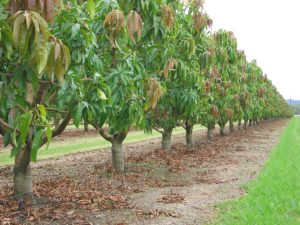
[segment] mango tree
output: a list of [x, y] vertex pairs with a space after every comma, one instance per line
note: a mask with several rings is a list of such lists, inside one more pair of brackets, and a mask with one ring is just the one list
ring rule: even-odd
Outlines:
[[[10, 41], [14, 46], [16, 51], [11, 52], [10, 46], [6, 48], [8, 54], [12, 53], [11, 60], [0, 58], [6, 62], [1, 67], [1, 77], [0, 126], [0, 130], [4, 139], [5, 145], [12, 145], [11, 157], [15, 157], [14, 172], [14, 195], [18, 200], [31, 195], [32, 191], [32, 180], [30, 168], [30, 161], [36, 161], [37, 151], [41, 146], [49, 142], [51, 138], [58, 135], [65, 129], [71, 118], [70, 113], [66, 113], [63, 120], [56, 129], [51, 129], [48, 121], [47, 112], [48, 109], [47, 104], [56, 90], [55, 86], [63, 82], [64, 74], [70, 63], [70, 57], [68, 48], [64, 45], [62, 41], [51, 34], [49, 27], [42, 15], [48, 20], [52, 20], [54, 2], [48, 1], [43, 6], [39, 5], [34, 5], [32, 1], [25, 2], [28, 4], [21, 4], [17, 1], [10, 1], [10, 11], [11, 15], [9, 20], [12, 28], [12, 35], [6, 35], [4, 43], [6, 47]], [[8, 33], [8, 26], [5, 31]], [[12, 37], [11, 40], [6, 37]]]
[[230, 108], [230, 102], [232, 102], [234, 97], [234, 92], [236, 84], [232, 81], [237, 80], [236, 76], [238, 75], [234, 70], [237, 57], [236, 51], [236, 47], [237, 43], [231, 32], [228, 32], [221, 30], [215, 34], [216, 54], [216, 66], [218, 70], [220, 75], [217, 81], [217, 96], [216, 105], [219, 110], [219, 114], [218, 123], [220, 127], [220, 134], [225, 136], [225, 126], [227, 122], [233, 118], [234, 113], [232, 108]]
[[244, 114], [244, 128], [246, 128], [247, 124], [251, 125], [254, 113], [257, 108], [258, 101], [258, 97], [257, 92], [258, 94], [259, 85], [257, 81], [257, 78], [262, 75], [262, 71], [258, 66], [255, 60], [250, 63], [248, 63], [247, 68], [247, 76], [243, 78], [243, 87], [242, 98]]
[[[178, 43], [181, 48], [178, 52], [177, 58], [184, 62], [186, 70], [184, 74], [187, 75], [176, 81], [179, 85], [178, 89], [183, 92], [180, 96], [177, 102], [178, 102], [179, 113], [183, 121], [182, 125], [186, 131], [186, 144], [189, 149], [193, 146], [193, 126], [200, 121], [200, 117], [204, 114], [203, 103], [205, 100], [205, 94], [206, 88], [204, 81], [205, 75], [201, 72], [203, 71], [211, 66], [212, 62], [212, 52], [205, 52], [205, 42], [207, 38], [207, 28], [212, 26], [212, 21], [207, 14], [203, 13], [203, 4], [196, 4], [196, 2], [191, 2], [188, 6], [188, 14], [184, 13], [180, 14], [182, 23], [179, 35], [185, 31], [189, 37], [186, 41], [183, 37], [178, 36], [178, 39], [185, 40]], [[208, 46], [209, 49], [212, 46]]]
[[237, 64], [236, 66], [237, 68], [238, 78], [236, 81], [239, 85], [236, 86], [236, 89], [234, 97], [234, 104], [233, 108], [234, 112], [233, 121], [238, 122], [238, 127], [240, 130], [241, 126], [241, 125], [244, 114], [243, 108], [241, 102], [241, 95], [243, 83], [243, 80], [246, 76], [247, 61], [246, 58], [244, 51], [240, 50], [238, 50], [237, 60]]
[[[83, 66], [88, 72], [97, 70], [96, 65], [99, 65], [99, 61], [91, 51], [93, 44], [93, 36], [85, 23], [82, 36], [78, 35], [78, 24], [67, 23], [62, 26], [63, 18], [71, 18], [70, 14], [76, 17], [81, 15], [60, 5], [62, 15], [58, 21], [54, 21], [54, 2], [48, 1], [40, 5], [41, 2], [29, 1], [25, 4], [20, 4], [16, 1], [10, 1], [10, 13], [17, 11], [15, 14], [11, 15], [13, 44], [16, 48], [12, 55], [12, 60], [6, 60], [6, 64], [1, 69], [2, 92], [0, 105], [1, 133], [4, 137], [5, 143], [13, 146], [12, 155], [15, 159], [14, 174], [14, 187], [15, 197], [22, 199], [27, 196], [31, 196], [32, 190], [32, 181], [30, 169], [30, 161], [36, 161], [38, 149], [56, 136], [62, 133], [72, 118], [74, 122], [80, 121], [82, 111], [77, 108], [82, 108], [82, 96], [85, 81], [90, 81], [91, 91], [97, 90], [101, 87], [105, 87], [103, 80], [100, 76], [96, 76], [91, 79], [84, 77]], [[76, 47], [74, 43], [85, 45], [85, 50], [72, 55], [72, 65], [69, 49], [58, 37], [59, 35], [72, 49]], [[54, 128], [47, 122], [58, 114], [64, 119]], [[64, 77], [65, 73], [70, 67], [68, 74]], [[45, 20], [51, 21], [49, 25]], [[67, 29], [69, 34], [65, 35]]]
[[[152, 26], [151, 21], [147, 20], [143, 21], [143, 15], [151, 16], [148, 10], [153, 3], [149, 2], [141, 3], [143, 1], [120, 1], [116, 2], [98, 1], [96, 5], [95, 17], [93, 25], [93, 28], [97, 36], [97, 43], [102, 51], [96, 52], [103, 63], [98, 73], [103, 76], [111, 91], [106, 96], [102, 90], [96, 91], [100, 97], [107, 100], [107, 104], [100, 108], [97, 101], [93, 101], [87, 100], [88, 104], [86, 112], [89, 116], [89, 121], [99, 132], [101, 136], [112, 144], [112, 163], [115, 170], [123, 172], [125, 168], [124, 161], [123, 143], [131, 127], [142, 127], [144, 119], [144, 110], [147, 103], [146, 95], [148, 87], [153, 91], [160, 90], [160, 84], [153, 79], [150, 79], [143, 63], [143, 53], [141, 50], [148, 38], [142, 26]], [[158, 99], [162, 91], [155, 95]]]
[[220, 81], [220, 76], [219, 71], [216, 65], [215, 66], [216, 51], [214, 35], [209, 35], [208, 37], [204, 37], [200, 43], [198, 49], [197, 55], [199, 56], [200, 66], [200, 74], [204, 74], [204, 79], [205, 95], [201, 97], [201, 101], [202, 113], [198, 116], [200, 116], [200, 124], [207, 127], [207, 137], [210, 141], [213, 137], [213, 131], [218, 120], [219, 116], [219, 110], [217, 106], [218, 94], [218, 84]]
[[[192, 36], [187, 29], [187, 25], [189, 20], [183, 12], [185, 6], [178, 2], [170, 4], [163, 4], [160, 8], [161, 17], [156, 17], [158, 21], [154, 30], [155, 36], [152, 37], [152, 43], [147, 50], [148, 54], [146, 60], [147, 64], [156, 74], [156, 80], [160, 81], [165, 90], [165, 92], [155, 108], [147, 113], [147, 127], [148, 131], [154, 129], [162, 134], [162, 147], [166, 152], [170, 153], [171, 149], [171, 138], [173, 129], [180, 124], [183, 115], [186, 111], [187, 106], [192, 114], [192, 108], [197, 98], [197, 92], [190, 84], [197, 84], [197, 78], [194, 71], [191, 74], [191, 80], [188, 72], [196, 69], [188, 68], [186, 64], [186, 60], [190, 59], [195, 51], [195, 42]], [[191, 65], [195, 66], [197, 63], [194, 59]]]

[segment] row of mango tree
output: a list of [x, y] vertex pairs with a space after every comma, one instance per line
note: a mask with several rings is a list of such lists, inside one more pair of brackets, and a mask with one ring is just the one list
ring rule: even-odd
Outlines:
[[[6, 146], [12, 145], [11, 157], [15, 157], [14, 172], [14, 194], [16, 199], [21, 200], [32, 195], [32, 181], [30, 163], [37, 161], [37, 152], [44, 145], [48, 146], [52, 138], [62, 133], [72, 119], [77, 127], [83, 119], [99, 130], [100, 135], [112, 144], [112, 161], [114, 169], [124, 172], [123, 142], [132, 126], [150, 132], [157, 129], [162, 135], [162, 147], [167, 153], [171, 153], [171, 139], [173, 129], [179, 126], [185, 127], [187, 147], [192, 148], [193, 144], [192, 135], [194, 124], [200, 124], [208, 128], [207, 137], [211, 139], [216, 125], [220, 125], [220, 131], [223, 136], [225, 124], [230, 123], [230, 131], [234, 130], [233, 123], [244, 121], [245, 125], [265, 119], [287, 117], [292, 113], [285, 101], [265, 75], [255, 61], [248, 62], [244, 52], [237, 49], [237, 42], [232, 32], [225, 31], [211, 32], [212, 21], [203, 9], [203, 2], [199, 0], [185, 2], [166, 0], [91, 0], [83, 1], [71, 0], [67, 1], [45, 0], [0, 0], [0, 132]], [[59, 121], [54, 128], [51, 124], [53, 120]]]

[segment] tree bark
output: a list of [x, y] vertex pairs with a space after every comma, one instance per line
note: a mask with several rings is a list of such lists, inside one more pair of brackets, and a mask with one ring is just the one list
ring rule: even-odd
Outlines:
[[170, 154], [171, 152], [171, 140], [173, 128], [165, 128], [162, 135], [162, 149], [165, 150], [166, 153]]
[[225, 127], [226, 126], [222, 125], [220, 127], [220, 132], [221, 136], [225, 136]]
[[190, 125], [187, 120], [185, 129], [186, 131], [186, 145], [188, 149], [191, 149], [193, 146], [193, 125]]
[[[13, 171], [14, 174], [13, 179], [14, 193], [14, 197], [19, 203], [19, 209], [24, 209], [27, 200], [30, 200], [32, 197], [32, 178], [30, 164], [30, 155], [32, 147], [32, 142], [34, 135], [34, 128], [30, 126], [26, 139], [26, 143], [19, 151], [15, 157], [15, 161]], [[69, 112], [62, 122], [57, 128], [52, 131], [52, 138], [62, 133], [68, 124], [71, 118], [71, 114]], [[41, 142], [39, 147], [40, 147], [47, 142], [47, 138], [48, 137], [44, 136]]]
[[230, 125], [229, 123], [230, 127], [230, 132], [233, 133], [234, 131], [234, 125], [232, 120], [229, 121]]
[[26, 148], [22, 148], [15, 158], [15, 162], [13, 171], [14, 173], [13, 181], [14, 189], [14, 197], [17, 201], [21, 202], [25, 200], [30, 199], [32, 196], [32, 179], [30, 165], [30, 149]]
[[247, 125], [248, 121], [246, 119], [244, 122], [244, 129], [248, 128], [247, 127]]
[[105, 129], [101, 128], [99, 130], [100, 135], [106, 140], [110, 142], [111, 142], [112, 146], [111, 148], [112, 156], [112, 161], [113, 169], [117, 171], [118, 172], [124, 172], [125, 170], [125, 166], [123, 148], [123, 142], [127, 136], [128, 132], [128, 130], [126, 131], [121, 131], [114, 135], [110, 135]]
[[254, 122], [255, 125], [258, 125], [259, 121], [259, 119], [255, 119]]
[[208, 140], [212, 140], [213, 138], [213, 128], [212, 127], [208, 127], [207, 132], [207, 138]]
[[123, 141], [117, 140], [113, 140], [112, 143], [112, 149], [111, 147], [112, 155], [112, 164], [114, 169], [120, 172], [124, 172], [125, 170], [124, 156], [122, 144]]
[[242, 123], [240, 119], [238, 122], [238, 129], [241, 129], [241, 125]]
[[253, 123], [252, 125], [252, 120], [249, 120], [249, 127], [252, 127]]

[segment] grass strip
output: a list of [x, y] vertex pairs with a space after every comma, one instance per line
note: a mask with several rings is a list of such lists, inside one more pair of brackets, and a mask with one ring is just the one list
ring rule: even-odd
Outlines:
[[264, 168], [257, 179], [247, 184], [246, 188], [247, 194], [239, 199], [219, 205], [220, 215], [212, 224], [237, 225], [300, 225], [300, 118], [293, 118], [281, 137], [279, 143], [272, 152]]
[[[54, 141], [50, 143], [50, 147], [46, 150], [45, 146], [40, 149], [38, 153], [38, 160], [51, 158], [55, 158], [74, 153], [91, 151], [98, 149], [102, 149], [112, 146], [109, 142], [105, 140], [99, 135], [92, 137], [85, 137], [67, 138], [63, 141]], [[126, 138], [124, 143], [131, 143], [153, 139], [161, 137], [161, 133], [154, 131], [150, 134], [146, 134], [142, 131], [136, 131], [134, 132], [130, 132]], [[0, 166], [12, 165], [14, 161], [14, 158], [10, 158], [10, 151], [4, 151], [0, 153]], [[173, 130], [173, 134], [181, 134], [185, 133], [185, 129], [179, 127]], [[205, 129], [199, 125], [194, 126], [194, 131]]]

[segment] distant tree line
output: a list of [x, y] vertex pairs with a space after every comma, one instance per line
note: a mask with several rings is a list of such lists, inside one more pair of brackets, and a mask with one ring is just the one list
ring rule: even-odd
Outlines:
[[300, 104], [294, 104], [296, 105], [292, 105], [292, 109], [293, 109], [295, 115], [300, 115]]

